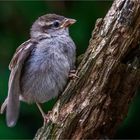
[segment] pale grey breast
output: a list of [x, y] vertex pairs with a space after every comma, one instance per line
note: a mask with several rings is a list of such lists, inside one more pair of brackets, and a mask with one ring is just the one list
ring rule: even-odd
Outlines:
[[39, 42], [36, 47], [32, 52], [30, 56], [26, 62], [25, 62], [21, 78], [21, 85], [22, 97], [25, 101], [30, 103], [34, 102], [38, 102], [42, 103], [47, 101], [54, 97], [55, 97], [62, 92], [67, 82], [70, 69], [74, 68], [75, 58], [75, 45], [71, 38], [69, 36], [65, 37], [64, 35], [65, 39], [61, 36], [59, 37], [48, 38]]

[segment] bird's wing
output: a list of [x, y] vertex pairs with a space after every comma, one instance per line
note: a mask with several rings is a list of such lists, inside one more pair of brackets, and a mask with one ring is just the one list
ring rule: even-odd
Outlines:
[[14, 126], [16, 123], [18, 117], [19, 111], [19, 104], [20, 104], [19, 100], [19, 96], [21, 92], [20, 87], [20, 81], [21, 73], [24, 63], [31, 53], [32, 51], [35, 47], [34, 43], [30, 40], [27, 41], [20, 45], [16, 51], [16, 52], [13, 57], [9, 65], [9, 69], [11, 70], [10, 79], [9, 77], [8, 92], [8, 97], [6, 113], [7, 125], [10, 127]]
[[25, 55], [26, 51], [28, 54], [29, 52], [27, 51], [31, 49], [31, 44], [32, 44], [31, 40], [27, 40], [27, 41], [23, 43], [17, 48], [15, 53], [9, 65], [9, 69], [12, 70], [17, 64], [18, 66], [18, 64], [20, 60], [19, 60], [22, 56], [23, 58], [23, 52]]

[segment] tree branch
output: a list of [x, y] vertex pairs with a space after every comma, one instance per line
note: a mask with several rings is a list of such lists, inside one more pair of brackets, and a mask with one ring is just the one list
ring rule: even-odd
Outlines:
[[70, 81], [62, 95], [59, 98], [51, 113], [49, 115], [50, 121], [41, 128], [38, 131], [34, 139], [76, 139], [99, 138], [103, 138], [104, 136], [113, 137], [117, 127], [127, 115], [129, 104], [139, 84], [140, 80], [140, 70], [136, 68], [135, 63], [127, 64], [131, 62], [126, 59], [132, 51], [137, 46], [140, 36], [140, 4], [139, 0], [115, 0], [112, 6], [108, 12], [104, 19], [98, 19], [91, 37], [88, 49], [87, 50], [82, 61], [78, 67], [77, 72], [78, 78]]

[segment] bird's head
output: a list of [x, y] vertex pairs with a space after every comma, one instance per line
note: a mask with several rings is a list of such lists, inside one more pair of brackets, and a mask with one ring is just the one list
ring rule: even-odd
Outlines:
[[48, 14], [44, 15], [40, 17], [33, 23], [30, 34], [31, 34], [31, 38], [36, 38], [43, 35], [56, 36], [63, 34], [69, 34], [68, 29], [68, 27], [76, 22], [76, 20], [75, 19], [67, 18], [66, 17], [54, 14]]

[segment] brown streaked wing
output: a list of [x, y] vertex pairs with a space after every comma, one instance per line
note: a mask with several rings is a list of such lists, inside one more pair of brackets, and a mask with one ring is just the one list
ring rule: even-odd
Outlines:
[[31, 53], [33, 49], [37, 45], [33, 45], [33, 42], [29, 40], [20, 45], [18, 49], [17, 49], [15, 54], [14, 55], [13, 59], [11, 61], [9, 66], [11, 70], [10, 79], [9, 77], [8, 98], [7, 105], [6, 116], [7, 124], [10, 128], [11, 127], [15, 125], [18, 118], [20, 102], [19, 101], [19, 95], [21, 94], [20, 83], [21, 71], [23, 67], [24, 63]]
[[11, 70], [17, 63], [17, 61], [19, 57], [22, 52], [31, 41], [30, 39], [20, 45], [16, 50], [16, 52], [15, 52], [11, 61], [9, 65], [9, 69]]

